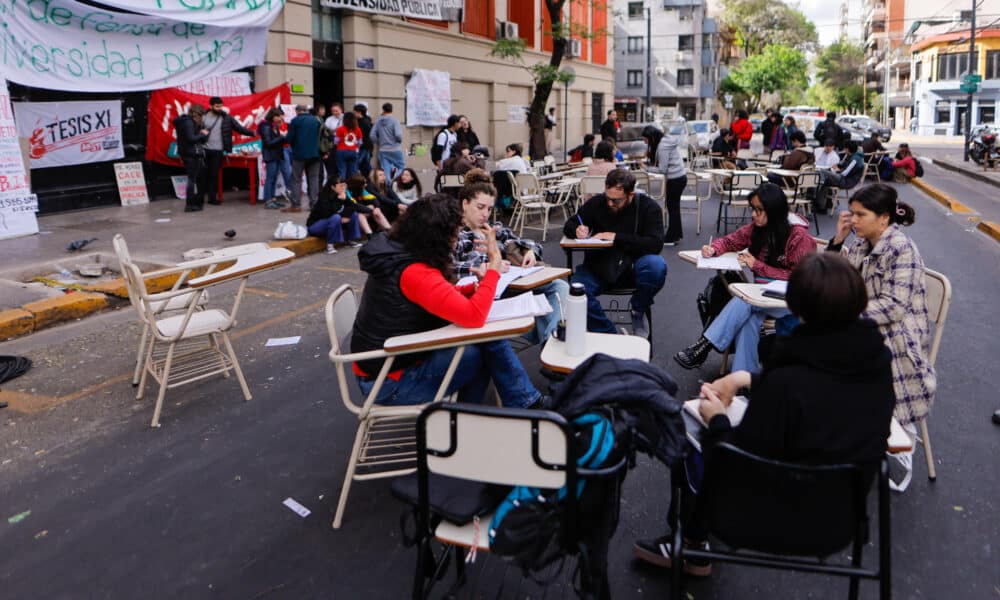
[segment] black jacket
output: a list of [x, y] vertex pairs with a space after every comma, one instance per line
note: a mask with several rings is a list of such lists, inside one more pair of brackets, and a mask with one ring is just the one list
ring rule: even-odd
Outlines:
[[[399, 242], [390, 240], [384, 232], [375, 235], [360, 250], [358, 256], [361, 269], [368, 274], [355, 321], [350, 346], [352, 352], [362, 352], [382, 348], [387, 338], [430, 330], [446, 325], [447, 321], [431, 314], [405, 297], [400, 288], [400, 277], [405, 268], [419, 261]], [[371, 377], [377, 376], [384, 359], [373, 359], [359, 362], [358, 366]], [[398, 357], [393, 364], [393, 370], [404, 368], [420, 360], [425, 353], [414, 353]]]
[[336, 192], [328, 185], [322, 188], [315, 206], [311, 209], [306, 222], [307, 228], [317, 221], [328, 218], [339, 213], [343, 216], [349, 216], [354, 211], [344, 211], [346, 205], [353, 204], [352, 202], [340, 199], [336, 196]]
[[775, 125], [769, 117], [765, 117], [760, 124], [760, 128], [763, 138], [763, 143], [766, 149], [770, 144], [772, 134], [775, 128]]
[[207, 139], [207, 135], [200, 134], [200, 130], [193, 118], [185, 114], [174, 119], [173, 124], [175, 128], [177, 137], [177, 147], [178, 155], [182, 158], [196, 158], [204, 155], [200, 154], [196, 154], [195, 145], [204, 144]]
[[224, 152], [229, 153], [232, 151], [232, 141], [233, 129], [245, 136], [251, 137], [255, 137], [257, 134], [251, 130], [246, 128], [241, 125], [228, 113], [223, 112], [221, 116], [221, 122], [216, 126], [221, 128], [221, 134]]
[[618, 134], [618, 130], [615, 126], [615, 122], [607, 118], [601, 125], [599, 130], [603, 140], [610, 138], [617, 138]]
[[822, 146], [827, 139], [833, 139], [835, 143], [835, 147], [839, 150], [843, 149], [846, 140], [850, 138], [849, 134], [845, 135], [844, 129], [833, 120], [826, 119], [818, 123], [814, 131], [814, 137]]
[[674, 466], [684, 453], [686, 445], [685, 427], [680, 412], [682, 404], [675, 397], [677, 385], [668, 373], [648, 362], [633, 359], [625, 360], [602, 354], [596, 354], [579, 365], [557, 388], [554, 397], [556, 411], [570, 419], [602, 406], [613, 407], [616, 419], [634, 428], [637, 449], [651, 454], [668, 466]]
[[361, 130], [362, 134], [362, 139], [361, 150], [366, 150], [370, 153], [373, 149], [373, 143], [371, 137], [371, 132], [373, 124], [371, 118], [366, 115], [358, 119], [358, 126]]
[[477, 134], [473, 130], [469, 129], [470, 130], [459, 129], [456, 133], [458, 142], [463, 142], [467, 144], [471, 151], [481, 144]]
[[[591, 235], [602, 232], [616, 232], [613, 247], [622, 251], [634, 259], [651, 254], [661, 254], [663, 247], [663, 217], [661, 209], [653, 200], [644, 194], [636, 193], [630, 205], [617, 214], [611, 212], [604, 194], [598, 194], [589, 199], [580, 209], [578, 214], [590, 231]], [[575, 214], [564, 224], [564, 236], [575, 240], [577, 227], [580, 223]], [[600, 251], [586, 252], [584, 264], [598, 255]]]
[[751, 400], [741, 424], [733, 431], [726, 415], [716, 415], [709, 424], [713, 441], [723, 438], [748, 451], [765, 457], [788, 461], [818, 464], [875, 461], [885, 452], [890, 422], [895, 404], [891, 367], [891, 354], [873, 320], [858, 320], [848, 325], [824, 330], [803, 323], [794, 329], [791, 336], [777, 339], [767, 366], [760, 374], [753, 376]]
[[258, 125], [258, 132], [261, 138], [262, 154], [262, 159], [264, 163], [275, 162], [282, 162], [284, 159], [284, 149], [285, 137], [275, 130], [272, 123], [265, 121], [261, 121]]

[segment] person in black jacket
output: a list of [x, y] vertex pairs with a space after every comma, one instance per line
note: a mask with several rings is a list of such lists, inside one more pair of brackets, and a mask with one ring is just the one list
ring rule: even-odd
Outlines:
[[[799, 263], [789, 279], [786, 299], [790, 310], [802, 321], [787, 337], [779, 337], [764, 370], [756, 374], [740, 370], [701, 387], [700, 413], [709, 428], [702, 440], [706, 470], [712, 468], [711, 447], [724, 440], [759, 456], [792, 463], [811, 464], [859, 463], [870, 466], [872, 476], [879, 459], [885, 454], [895, 399], [892, 382], [891, 355], [874, 321], [859, 318], [869, 302], [863, 279], [847, 260], [831, 252], [810, 254]], [[687, 512], [697, 504], [691, 489], [701, 482], [689, 476], [681, 502], [686, 541], [698, 547], [707, 539], [705, 528]], [[637, 558], [661, 566], [670, 565], [670, 538], [636, 542], [633, 552]], [[725, 411], [739, 389], [748, 387], [753, 394], [741, 423], [734, 428]], [[684, 570], [692, 575], [709, 575], [712, 567], [706, 562], [685, 561]], [[685, 469], [676, 469], [675, 476], [684, 477]]]
[[217, 205], [221, 203], [216, 198], [218, 190], [218, 179], [224, 155], [232, 152], [233, 145], [232, 138], [234, 130], [244, 136], [255, 137], [256, 133], [244, 127], [224, 110], [223, 100], [219, 97], [213, 97], [209, 99], [210, 109], [203, 118], [203, 124], [208, 133], [208, 137], [205, 143], [205, 168], [202, 173], [203, 187], [208, 199], [208, 204]]
[[830, 139], [834, 140], [837, 150], [843, 150], [845, 142], [851, 138], [840, 125], [836, 123], [836, 112], [828, 112], [825, 120], [818, 123], [814, 131], [814, 139], [821, 144], [823, 144]]
[[602, 140], [613, 138], [617, 139], [620, 128], [620, 124], [618, 120], [617, 112], [614, 110], [609, 110], [607, 114], [607, 118], [600, 126], [599, 131], [602, 137]]
[[189, 107], [187, 114], [177, 117], [173, 122], [176, 131], [177, 145], [177, 152], [183, 163], [187, 176], [185, 212], [193, 212], [202, 210], [201, 189], [199, 185], [200, 177], [205, 161], [205, 153], [204, 144], [207, 139], [208, 131], [202, 127], [202, 120], [205, 113], [205, 108], [198, 104], [194, 104]]
[[372, 152], [374, 147], [371, 137], [371, 132], [373, 124], [371, 119], [367, 113], [367, 106], [362, 103], [358, 103], [352, 108], [357, 118], [358, 127], [362, 130], [362, 143], [358, 155], [358, 167], [360, 172], [367, 178], [371, 172], [371, 166]]
[[331, 180], [321, 189], [317, 203], [312, 208], [307, 218], [306, 225], [309, 235], [319, 237], [324, 237], [327, 241], [327, 254], [333, 254], [337, 252], [336, 245], [345, 243], [344, 229], [348, 234], [346, 239], [353, 248], [362, 246], [358, 241], [361, 237], [358, 214], [347, 197], [347, 185], [343, 178], [336, 177]]
[[605, 181], [605, 193], [592, 196], [564, 226], [564, 235], [571, 239], [595, 238], [612, 242], [610, 248], [587, 252], [582, 265], [578, 266], [572, 277], [573, 283], [581, 283], [585, 286], [588, 300], [588, 331], [614, 333], [616, 329], [603, 310], [597, 297], [606, 290], [618, 287], [636, 288], [630, 302], [634, 335], [648, 338], [649, 328], [645, 313], [653, 304], [654, 298], [664, 285], [668, 267], [660, 255], [663, 245], [663, 214], [657, 204], [648, 195], [635, 193], [635, 176], [627, 170], [616, 169], [609, 172]]
[[257, 129], [261, 139], [261, 146], [262, 160], [265, 165], [265, 178], [264, 191], [265, 209], [279, 209], [283, 206], [276, 196], [276, 184], [285, 156], [284, 151], [285, 137], [280, 133], [284, 118], [281, 109], [273, 108], [266, 113], [265, 117], [258, 125]]

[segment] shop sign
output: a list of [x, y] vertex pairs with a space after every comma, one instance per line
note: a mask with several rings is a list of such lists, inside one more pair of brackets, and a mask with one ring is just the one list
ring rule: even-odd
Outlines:
[[445, 124], [451, 111], [450, 76], [448, 72], [419, 69], [414, 69], [409, 80], [406, 85], [406, 126], [436, 126]]
[[142, 162], [128, 162], [114, 164], [117, 185], [122, 206], [129, 206], [150, 203], [143, 170]]
[[6, 80], [0, 73], [0, 239], [4, 239], [38, 233], [38, 226], [35, 214], [38, 210], [37, 199], [31, 192], [26, 173]]
[[117, 160], [124, 157], [120, 101], [96, 101], [92, 102], [36, 102], [14, 103], [19, 137], [30, 139], [30, 169], [36, 169]]
[[222, 27], [104, 10], [72, 0], [47, 0], [43, 2], [17, 2], [13, 0], [0, 0], [0, 68], [11, 81], [34, 87], [85, 92], [150, 90], [174, 86], [263, 63], [267, 39], [267, 27]]
[[287, 51], [287, 60], [289, 63], [300, 64], [304, 64], [308, 65], [312, 63], [311, 51], [305, 50], [288, 48]]
[[321, 5], [328, 8], [341, 9], [395, 16], [426, 19], [426, 20], [449, 21], [457, 20], [464, 6], [463, 0], [321, 0]]

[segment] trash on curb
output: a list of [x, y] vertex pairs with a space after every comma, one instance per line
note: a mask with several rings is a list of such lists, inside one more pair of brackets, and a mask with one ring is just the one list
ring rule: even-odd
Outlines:
[[283, 504], [301, 517], [307, 517], [311, 512], [310, 510], [290, 497], [284, 500]]

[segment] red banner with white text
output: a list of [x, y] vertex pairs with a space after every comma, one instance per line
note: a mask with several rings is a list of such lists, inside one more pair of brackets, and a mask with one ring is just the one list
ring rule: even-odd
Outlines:
[[[149, 101], [146, 156], [146, 160], [171, 165], [182, 165], [177, 155], [176, 136], [173, 120], [181, 114], [185, 114], [191, 105], [200, 104], [208, 109], [209, 96], [192, 93], [176, 88], [152, 91]], [[290, 103], [290, 87], [287, 83], [258, 93], [242, 96], [222, 97], [227, 112], [246, 128], [256, 131], [257, 125], [271, 108]], [[247, 137], [233, 131], [233, 152], [260, 152], [260, 137]]]

